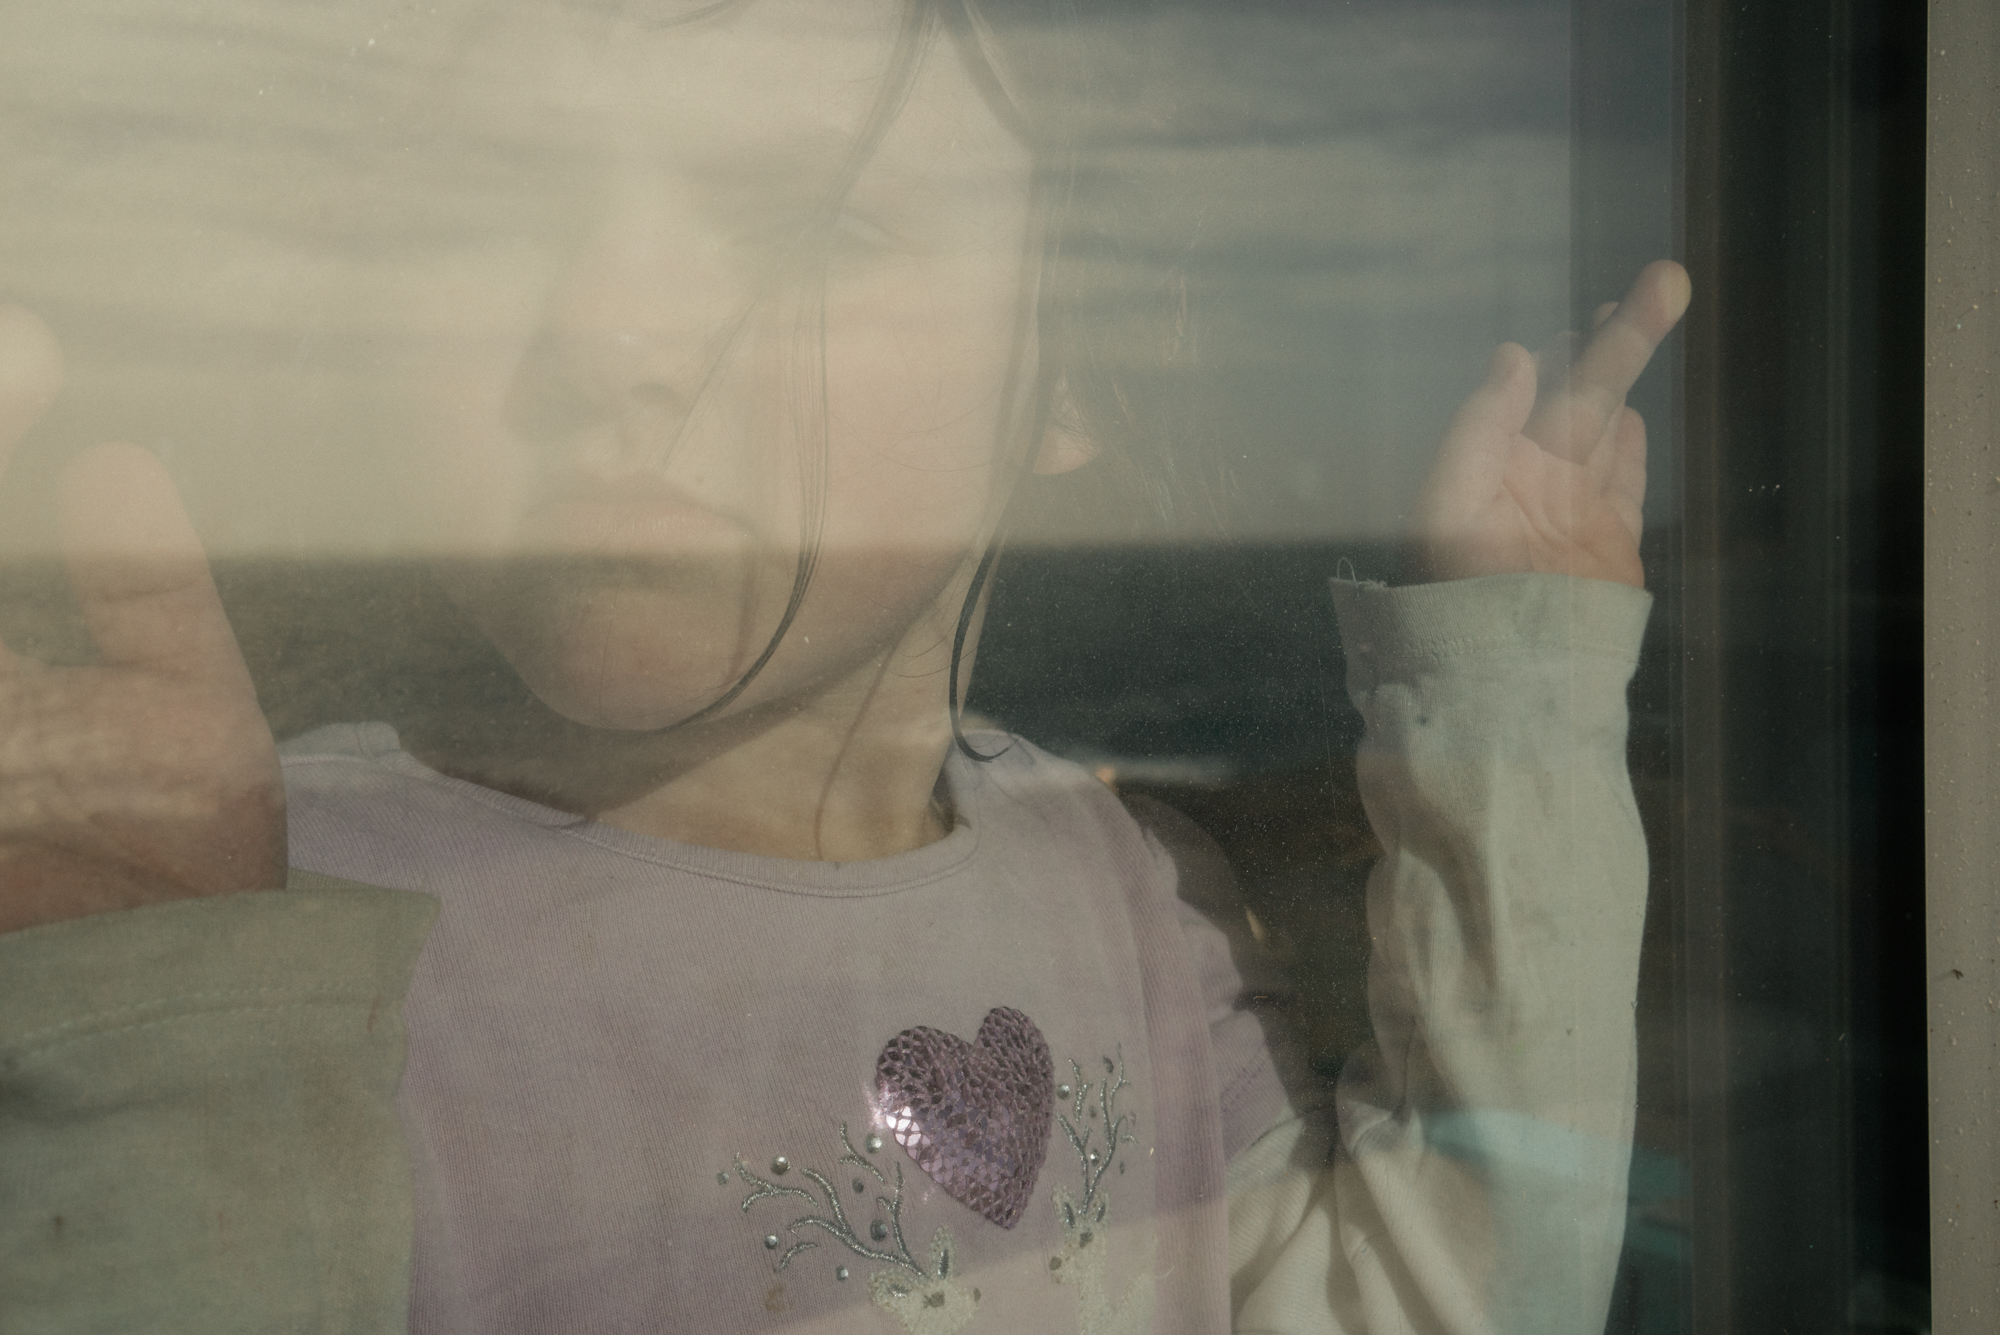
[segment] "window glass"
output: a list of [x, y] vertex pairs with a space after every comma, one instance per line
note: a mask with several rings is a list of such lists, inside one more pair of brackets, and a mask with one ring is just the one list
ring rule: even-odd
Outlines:
[[12, 1182], [0, 1327], [527, 1330], [572, 1328], [1546, 1330], [1929, 1329], [1920, 988], [1917, 485], [1923, 16], [1864, 0], [1822, 14], [1655, 0], [1154, 4], [1117, 0], [466, 0], [289, 5], [80, 0], [11, 15], [0, 77], [0, 988], [0, 1162]]

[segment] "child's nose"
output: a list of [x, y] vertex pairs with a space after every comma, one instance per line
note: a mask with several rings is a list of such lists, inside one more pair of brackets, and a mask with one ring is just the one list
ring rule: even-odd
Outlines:
[[549, 328], [533, 341], [515, 376], [510, 413], [514, 427], [522, 436], [547, 446], [614, 445], [624, 453], [668, 449], [688, 416], [698, 378], [675, 364], [685, 359], [685, 349], [670, 349], [642, 332]]
[[516, 427], [531, 438], [554, 444], [573, 438], [614, 436], [622, 450], [656, 452], [670, 449], [724, 346], [738, 297], [716, 267], [701, 262], [705, 246], [685, 219], [658, 197], [633, 202], [605, 219], [594, 237], [574, 256], [549, 296], [540, 327], [515, 378], [512, 409]]

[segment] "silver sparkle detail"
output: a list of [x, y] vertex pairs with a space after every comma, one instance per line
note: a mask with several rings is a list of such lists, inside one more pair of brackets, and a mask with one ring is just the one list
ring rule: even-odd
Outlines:
[[[1128, 1087], [1121, 1049], [1115, 1062], [1110, 1056], [1102, 1059], [1111, 1076], [1102, 1082], [1085, 1081], [1082, 1065], [1071, 1059], [1072, 1077], [1068, 1114], [1058, 1113], [1055, 1120], [1076, 1154], [1082, 1174], [1083, 1195], [1077, 1209], [1087, 1212], [1097, 1201], [1102, 1180], [1115, 1162], [1122, 1173], [1125, 1167], [1120, 1147], [1135, 1143], [1136, 1116], [1117, 1109], [1117, 1099]], [[1095, 1143], [1100, 1126], [1108, 1143], [1101, 1147]]]
[[[740, 1206], [746, 1214], [762, 1199], [789, 1198], [805, 1202], [808, 1210], [783, 1227], [796, 1240], [780, 1255], [774, 1268], [781, 1272], [801, 1253], [821, 1245], [817, 1240], [803, 1236], [803, 1230], [818, 1230], [857, 1256], [894, 1266], [924, 1280], [934, 1276], [909, 1250], [903, 1230], [904, 1178], [902, 1164], [895, 1164], [893, 1181], [857, 1150], [845, 1123], [839, 1129], [844, 1152], [836, 1161], [872, 1176], [883, 1188], [874, 1201], [887, 1214], [887, 1223], [875, 1219], [868, 1232], [877, 1243], [889, 1243], [887, 1247], [873, 1245], [857, 1231], [857, 1223], [848, 1214], [835, 1180], [804, 1163], [797, 1170], [811, 1187], [782, 1184], [760, 1176], [738, 1156], [734, 1164], [738, 1178], [750, 1188]], [[951, 1247], [947, 1231], [940, 1229], [932, 1247], [934, 1265], [947, 1256]]]

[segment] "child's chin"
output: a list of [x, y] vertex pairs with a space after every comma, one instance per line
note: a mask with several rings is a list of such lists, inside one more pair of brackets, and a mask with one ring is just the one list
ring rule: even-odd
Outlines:
[[535, 646], [500, 646], [534, 694], [551, 709], [574, 722], [596, 728], [630, 731], [661, 729], [683, 721], [711, 706], [732, 687], [740, 674], [733, 654], [701, 652], [702, 646], [688, 637], [609, 631], [599, 635], [589, 634], [590, 627], [571, 625], [560, 643]]
[[691, 592], [673, 585], [584, 583], [582, 587], [554, 588], [548, 579], [513, 580], [474, 568], [475, 578], [447, 580], [447, 589], [545, 706], [575, 723], [608, 730], [655, 730], [676, 724], [710, 707], [734, 686], [769, 634], [745, 627], [740, 597], [718, 597], [707, 587]]
[[705, 698], [693, 696], [667, 700], [637, 689], [625, 694], [608, 694], [559, 683], [530, 683], [537, 696], [552, 710], [575, 723], [603, 731], [644, 732], [661, 730], [694, 716], [723, 692], [719, 691]]

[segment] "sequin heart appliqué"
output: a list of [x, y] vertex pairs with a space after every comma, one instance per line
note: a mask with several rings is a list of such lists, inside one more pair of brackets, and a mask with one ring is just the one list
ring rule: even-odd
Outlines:
[[1019, 1010], [996, 1007], [985, 1016], [973, 1044], [945, 1031], [919, 1025], [899, 1033], [885, 1045], [875, 1064], [879, 1104], [889, 1131], [917, 1165], [948, 1194], [1002, 1228], [1012, 1228], [1026, 1208], [1048, 1149], [1054, 1106], [1054, 1070], [1049, 1048], [1037, 1026]]

